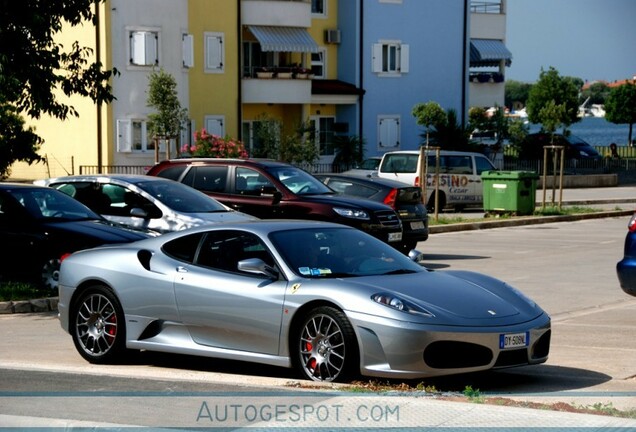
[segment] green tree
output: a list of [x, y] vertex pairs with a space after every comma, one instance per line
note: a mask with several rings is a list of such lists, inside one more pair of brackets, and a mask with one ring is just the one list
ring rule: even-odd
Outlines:
[[335, 136], [334, 143], [335, 156], [332, 165], [336, 173], [343, 169], [347, 169], [356, 164], [362, 162], [364, 151], [364, 140], [357, 136]]
[[516, 103], [525, 107], [527, 102], [532, 84], [522, 82], [513, 80], [507, 80], [505, 84], [505, 97], [504, 102], [505, 106], [512, 109]]
[[476, 148], [470, 141], [470, 137], [471, 131], [468, 126], [464, 127], [460, 124], [456, 110], [450, 109], [446, 111], [444, 120], [434, 125], [434, 130], [430, 134], [431, 141], [437, 146], [445, 150], [468, 151], [476, 150]]
[[[578, 90], [576, 78], [566, 77], [561, 77], [556, 69], [551, 66], [547, 72], [542, 69], [538, 82], [531, 87], [526, 107], [528, 119], [531, 123], [542, 123], [542, 119], [541, 110], [546, 107], [552, 100], [554, 107], [561, 106], [563, 111], [559, 119], [561, 124], [566, 128], [572, 124], [579, 121], [578, 112]], [[548, 110], [544, 114], [545, 119], [551, 117], [546, 117]], [[554, 110], [551, 111], [554, 115]]]
[[429, 133], [431, 129], [443, 124], [447, 121], [446, 113], [438, 103], [430, 101], [426, 103], [420, 103], [414, 106], [412, 110], [412, 114], [416, 119], [417, 124], [425, 127], [425, 145], [429, 146]]
[[101, 0], [37, 1], [11, 2], [4, 0], [0, 7], [0, 111], [11, 115], [0, 117], [0, 153], [9, 157], [0, 165], [8, 167], [0, 171], [0, 176], [6, 176], [12, 163], [16, 161], [34, 162], [42, 159], [37, 153], [42, 140], [23, 120], [15, 117], [26, 116], [36, 119], [45, 114], [63, 120], [78, 114], [74, 107], [66, 103], [60, 95], [69, 96], [76, 95], [89, 97], [97, 103], [110, 103], [113, 98], [110, 80], [117, 69], [103, 70], [100, 62], [89, 63], [89, 58], [93, 53], [92, 49], [80, 45], [78, 41], [65, 46], [55, 40], [56, 36], [65, 28], [83, 25], [87, 22], [97, 23], [94, 8]]
[[606, 112], [605, 119], [616, 124], [629, 124], [628, 143], [631, 147], [634, 144], [632, 132], [634, 123], [636, 123], [636, 82], [630, 82], [614, 88], [611, 90], [604, 107]]
[[178, 137], [187, 119], [187, 109], [181, 107], [176, 89], [177, 85], [176, 81], [173, 76], [161, 69], [158, 71], [153, 71], [149, 76], [149, 85], [147, 103], [148, 106], [157, 110], [157, 112], [149, 114], [148, 129], [151, 136], [156, 139], [173, 139]]

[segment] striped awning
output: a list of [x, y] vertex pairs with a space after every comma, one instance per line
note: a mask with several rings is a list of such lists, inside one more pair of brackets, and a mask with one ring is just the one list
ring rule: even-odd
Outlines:
[[512, 58], [512, 55], [503, 42], [499, 40], [485, 39], [471, 39], [470, 46], [470, 67], [493, 66], [498, 66], [501, 60], [505, 61], [506, 66], [510, 66]]
[[263, 26], [248, 26], [249, 30], [260, 43], [262, 51], [289, 52], [319, 52], [318, 45], [309, 34], [305, 28], [295, 27]]

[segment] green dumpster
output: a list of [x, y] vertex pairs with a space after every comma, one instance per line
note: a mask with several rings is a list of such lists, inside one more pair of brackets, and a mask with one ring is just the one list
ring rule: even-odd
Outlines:
[[483, 195], [484, 211], [487, 213], [512, 213], [518, 215], [529, 215], [533, 213], [535, 208], [536, 194], [536, 188], [538, 177], [537, 173], [526, 171], [484, 171], [481, 176], [483, 185]]

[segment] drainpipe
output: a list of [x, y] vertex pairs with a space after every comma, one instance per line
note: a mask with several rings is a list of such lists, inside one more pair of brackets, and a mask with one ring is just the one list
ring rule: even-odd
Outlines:
[[[101, 174], [103, 161], [102, 160], [102, 118], [101, 103], [97, 100], [97, 116], [96, 120], [97, 138], [97, 172]], [[99, 0], [95, 0], [95, 32], [96, 46], [95, 50], [97, 62], [101, 62], [101, 54], [100, 31], [100, 9]]]
[[363, 53], [364, 31], [364, 0], [359, 0], [359, 18], [360, 22], [359, 29], [360, 27], [359, 40], [359, 86], [361, 91], [359, 97], [359, 117], [358, 136], [360, 137], [361, 145], [362, 147], [363, 131], [363, 104], [364, 92], [363, 94], [364, 86], [364, 57]]
[[238, 45], [237, 49], [238, 69], [238, 87], [237, 92], [238, 96], [237, 109], [237, 123], [238, 121], [237, 133], [238, 139], [243, 142], [244, 138], [242, 135], [243, 131], [242, 126], [242, 104], [243, 106], [242, 95], [243, 64], [242, 60], [242, 27], [241, 0], [237, 0], [237, 35]]
[[462, 128], [466, 128], [467, 95], [467, 87], [468, 83], [467, 72], [467, 52], [469, 37], [468, 33], [469, 3], [470, 0], [464, 0], [464, 7], [463, 26], [464, 30], [463, 45], [462, 78], [462, 98], [462, 118], [461, 122]]

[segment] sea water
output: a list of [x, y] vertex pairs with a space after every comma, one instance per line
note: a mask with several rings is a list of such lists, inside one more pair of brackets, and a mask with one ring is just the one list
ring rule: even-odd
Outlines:
[[[572, 124], [569, 128], [570, 132], [587, 142], [593, 146], [608, 146], [612, 143], [616, 143], [619, 146], [627, 146], [629, 137], [629, 125], [625, 124], [614, 124], [601, 117], [582, 117], [579, 122]], [[540, 129], [540, 125], [532, 124], [528, 126], [531, 133], [536, 132]], [[636, 127], [634, 127], [632, 139], [636, 139]], [[563, 129], [559, 128], [556, 132], [560, 133]]]

